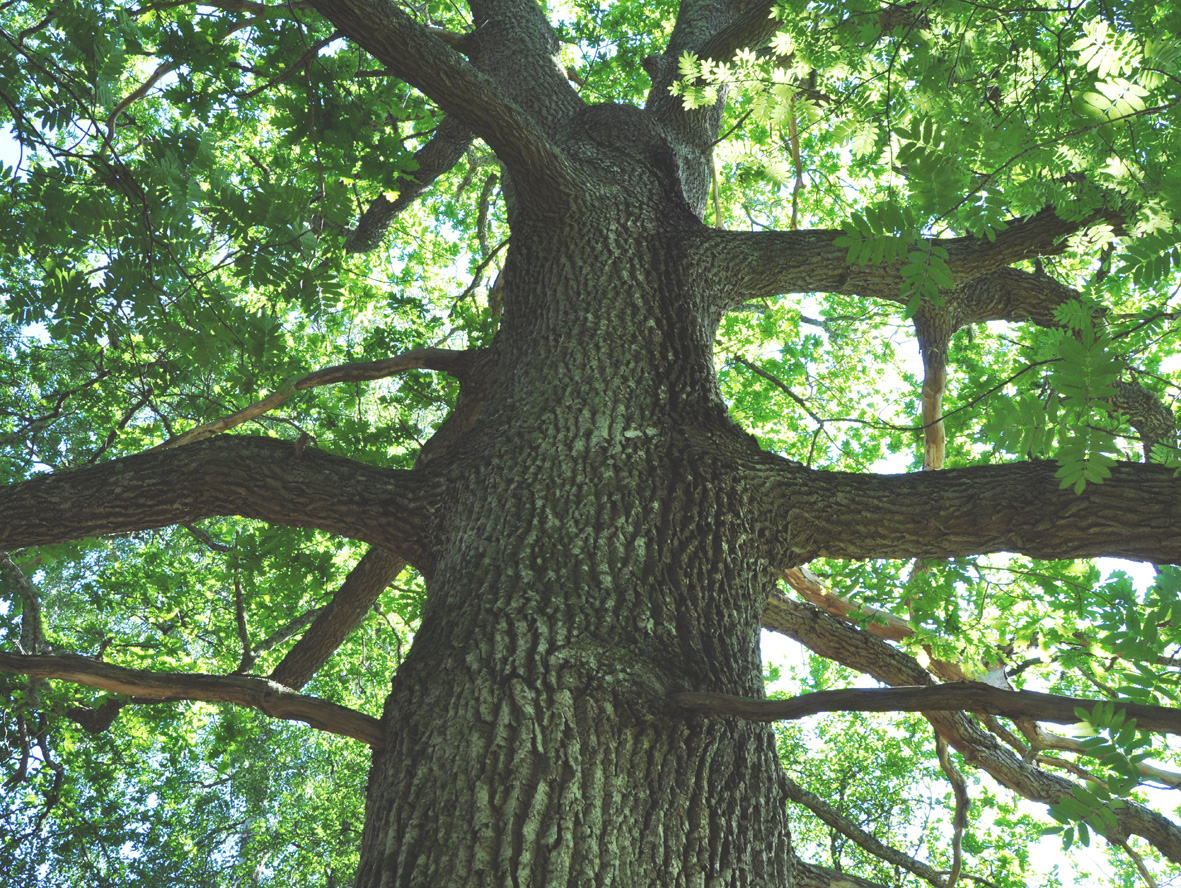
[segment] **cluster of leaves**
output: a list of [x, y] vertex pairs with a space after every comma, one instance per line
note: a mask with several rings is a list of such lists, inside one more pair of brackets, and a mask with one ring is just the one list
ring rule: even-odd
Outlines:
[[1070, 848], [1076, 837], [1083, 846], [1090, 845], [1090, 829], [1104, 835], [1117, 827], [1116, 812], [1125, 806], [1124, 800], [1115, 796], [1119, 793], [1125, 794], [1141, 782], [1135, 766], [1151, 757], [1149, 737], [1136, 731], [1136, 719], [1126, 719], [1126, 713], [1109, 701], [1097, 704], [1091, 711], [1076, 707], [1076, 714], [1081, 720], [1074, 728], [1085, 736], [1080, 745], [1108, 771], [1107, 780], [1090, 782], [1088, 786], [1075, 786], [1070, 795], [1049, 806], [1049, 813], [1060, 825], [1046, 829], [1046, 834], [1061, 834], [1064, 848]]
[[898, 299], [906, 304], [904, 317], [912, 317], [924, 301], [941, 306], [940, 289], [950, 289], [954, 284], [948, 262], [948, 250], [921, 236], [913, 209], [887, 202], [870, 205], [861, 212], [854, 212], [845, 226], [843, 235], [835, 240], [836, 245], [848, 249], [847, 262], [860, 265], [901, 262], [902, 285]]

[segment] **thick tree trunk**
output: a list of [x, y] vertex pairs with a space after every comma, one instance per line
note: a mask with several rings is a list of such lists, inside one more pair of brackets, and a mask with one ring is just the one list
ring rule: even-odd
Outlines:
[[437, 462], [451, 493], [439, 525], [424, 622], [386, 704], [386, 748], [374, 758], [358, 886], [395, 886], [784, 886], [792, 884], [785, 797], [773, 738], [768, 729], [728, 718], [687, 717], [669, 707], [668, 694], [682, 688], [761, 696], [758, 621], [773, 580], [739, 476], [722, 460], [687, 444], [687, 429], [751, 446], [725, 415], [710, 355], [715, 323], [704, 277], [687, 279], [682, 251], [696, 229], [663, 153], [640, 118], [609, 108], [606, 135], [601, 120], [583, 120], [568, 155], [580, 158], [590, 198], [558, 219], [535, 224], [518, 212], [505, 282], [505, 317], [497, 342], [498, 371], [475, 426]]

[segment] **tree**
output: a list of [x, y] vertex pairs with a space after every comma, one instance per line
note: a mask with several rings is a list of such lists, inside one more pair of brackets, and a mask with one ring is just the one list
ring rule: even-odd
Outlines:
[[[884, 882], [1019, 884], [1030, 877], [1012, 843], [1040, 828], [967, 771], [1047, 806], [1066, 845], [1100, 834], [1148, 884], [1181, 862], [1181, 827], [1145, 804], [1141, 784], [1181, 785], [1162, 737], [1179, 732], [1176, 646], [1181, 634], [1181, 496], [1173, 416], [1181, 196], [1177, 138], [1181, 16], [1175, 4], [783, 3], [720, 0], [608, 6], [497, 0], [401, 6], [386, 1], [67, 3], [4, 3], [1, 95], [20, 158], [4, 170], [5, 460], [12, 481], [0, 494], [8, 686], [8, 870], [48, 884], [279, 882], [373, 885], [863, 885]], [[951, 784], [945, 836], [921, 855], [891, 846], [934, 841], [850, 796], [868, 779], [895, 794], [901, 769]], [[795, 638], [816, 655], [799, 697], [764, 701], [761, 625]], [[353, 738], [334, 742], [221, 708], [151, 705], [174, 700], [230, 702]], [[763, 723], [828, 710], [922, 712], [907, 722], [848, 714], [807, 730]], [[1084, 560], [1101, 555], [1159, 565], [1147, 591]], [[844, 689], [852, 669], [896, 689]], [[803, 858], [818, 834], [830, 837], [828, 860]], [[368, 766], [365, 802], [343, 791]], [[922, 381], [894, 361], [914, 347]], [[1046, 725], [1088, 723], [1089, 740]], [[969, 822], [971, 795], [992, 819]]]

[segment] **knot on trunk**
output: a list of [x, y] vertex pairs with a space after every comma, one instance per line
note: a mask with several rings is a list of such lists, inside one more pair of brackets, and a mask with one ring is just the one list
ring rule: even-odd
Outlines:
[[696, 222], [681, 184], [681, 169], [669, 135], [661, 124], [641, 109], [628, 105], [610, 103], [584, 108], [572, 122], [567, 150], [570, 157], [607, 173], [612, 187], [626, 189], [643, 200], [653, 181], [664, 201]]

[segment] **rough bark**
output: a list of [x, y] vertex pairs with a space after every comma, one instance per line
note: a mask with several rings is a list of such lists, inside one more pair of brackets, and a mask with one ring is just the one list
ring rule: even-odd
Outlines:
[[560, 227], [517, 225], [504, 274], [504, 313], [488, 395], [472, 428], [431, 464], [449, 480], [449, 506], [438, 530], [440, 560], [428, 584], [428, 602], [414, 647], [398, 675], [383, 718], [389, 744], [375, 759], [358, 885], [589, 884], [790, 885], [790, 850], [782, 785], [771, 734], [741, 721], [679, 714], [666, 703], [669, 691], [685, 688], [760, 690], [757, 638], [759, 614], [773, 578], [760, 550], [740, 472], [685, 434], [688, 427], [753, 446], [729, 423], [718, 391], [710, 351], [716, 318], [700, 282], [687, 279], [683, 243], [699, 230], [680, 192], [666, 142], [639, 112], [610, 108], [581, 114], [562, 146], [579, 167], [588, 201]]
[[426, 485], [421, 474], [375, 467], [330, 455], [302, 443], [250, 437], [225, 437], [172, 449], [152, 451], [100, 465], [41, 477], [0, 490], [0, 549], [10, 549], [194, 522], [212, 516], [237, 515], [289, 526], [314, 527], [398, 550], [414, 565], [429, 566], [429, 509], [425, 506]]
[[814, 472], [785, 461], [776, 469], [751, 468], [768, 475], [767, 491], [781, 543], [776, 562], [786, 569], [820, 556], [840, 558], [947, 558], [1005, 550], [1047, 559], [1107, 555], [1163, 563], [1181, 562], [1181, 482], [1169, 468], [1136, 464], [1117, 464], [1105, 484], [1091, 485], [1080, 495], [1061, 487], [1054, 463], [1043, 462], [977, 467], [909, 475], [867, 475]]
[[[442, 436], [448, 445], [413, 472], [386, 471], [324, 454], [302, 444], [239, 438], [201, 442], [17, 485], [0, 494], [0, 547], [22, 546], [234, 514], [339, 533], [380, 546], [324, 621], [339, 632], [402, 557], [425, 571], [428, 593], [421, 629], [386, 702], [369, 782], [358, 885], [424, 888], [495, 885], [764, 887], [863, 882], [793, 860], [782, 775], [770, 729], [741, 719], [686, 712], [669, 703], [678, 691], [761, 696], [758, 629], [777, 571], [816, 557], [943, 557], [1004, 549], [1056, 558], [1097, 553], [1181, 561], [1181, 485], [1166, 469], [1123, 467], [1079, 498], [1060, 490], [1049, 465], [991, 467], [913, 478], [814, 473], [764, 453], [729, 420], [715, 376], [711, 344], [723, 311], [750, 299], [799, 289], [898, 298], [899, 267], [849, 268], [832, 232], [710, 233], [699, 221], [718, 108], [686, 113], [658, 96], [648, 112], [620, 106], [583, 107], [554, 61], [555, 39], [537, 4], [523, 0], [471, 0], [476, 29], [466, 59], [396, 6], [381, 0], [312, 1], [338, 28], [490, 145], [505, 168], [512, 238], [502, 278], [503, 317], [493, 346], [479, 357], [481, 395]], [[1079, 226], [1042, 213], [988, 242], [968, 237], [945, 242], [957, 282], [965, 283], [1011, 261], [1056, 250], [1056, 240]], [[941, 736], [1004, 783], [1039, 801], [1057, 801], [1071, 789], [1004, 750], [962, 713], [929, 713]], [[669, 49], [716, 52], [761, 38], [758, 7], [702, 0], [682, 4]], [[908, 657], [844, 625], [810, 625], [796, 612], [793, 625], [813, 648], [896, 683], [914, 674]], [[242, 678], [190, 684], [190, 691], [259, 705], [303, 699], [277, 684]], [[1121, 810], [1114, 842], [1134, 831], [1181, 861], [1181, 840], [1174, 826], [1131, 805]], [[149, 693], [155, 680], [71, 661], [53, 667], [81, 682], [95, 677], [129, 693]], [[292, 659], [286, 679], [297, 685], [323, 651]], [[8, 666], [32, 674], [50, 664], [8, 660]]]

